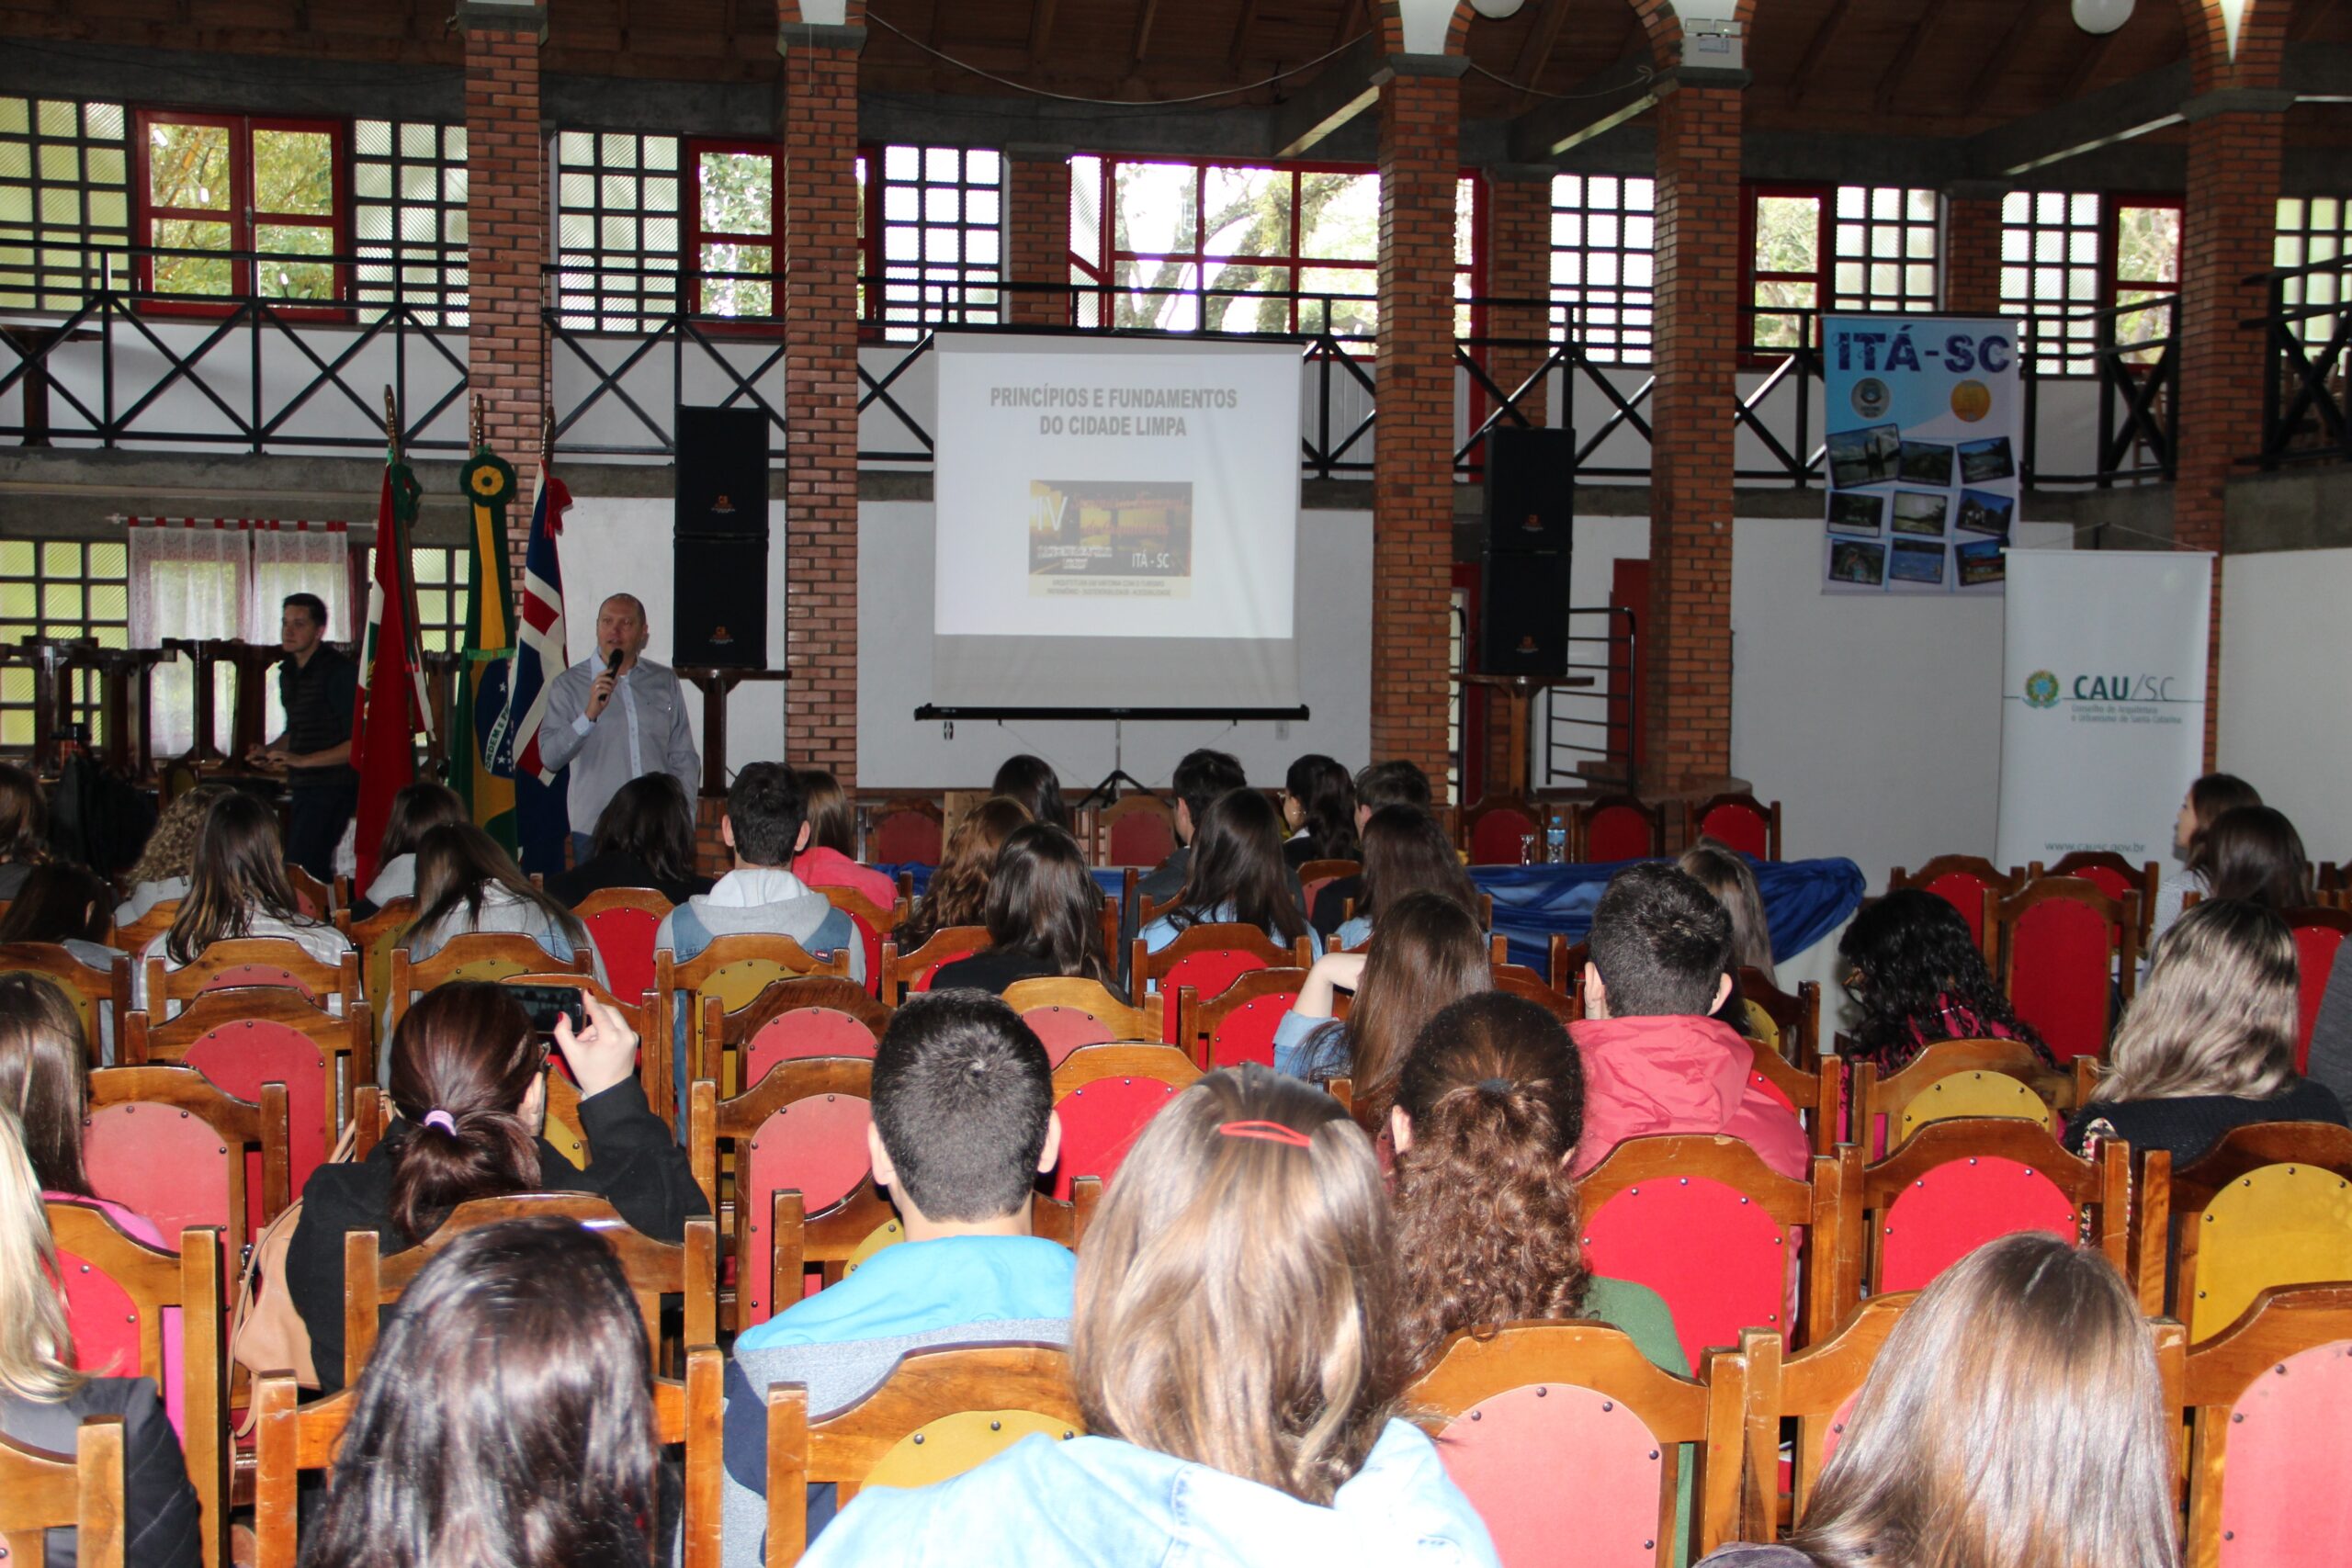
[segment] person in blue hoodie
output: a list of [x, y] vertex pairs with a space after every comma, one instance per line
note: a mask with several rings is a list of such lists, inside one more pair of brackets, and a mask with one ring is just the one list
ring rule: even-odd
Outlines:
[[[1058, 1159], [1060, 1136], [1046, 1052], [1035, 1033], [1000, 998], [962, 987], [913, 996], [895, 1014], [875, 1049], [868, 1147], [876, 1181], [890, 1190], [907, 1239], [878, 1251], [847, 1278], [740, 1335], [728, 1369], [722, 1552], [727, 1568], [758, 1568], [764, 1555], [766, 1472], [765, 1391], [777, 1382], [806, 1384], [811, 1416], [826, 1416], [864, 1398], [910, 1351], [978, 1341], [1066, 1344], [1076, 1261], [1066, 1247], [1031, 1234], [1033, 1184]], [[810, 1487], [808, 1529], [811, 1539], [833, 1515], [833, 1487]]]
[[804, 1558], [809, 1568], [876, 1562], [1020, 1563], [1025, 1568], [1178, 1562], [1287, 1568], [1315, 1562], [1422, 1567], [1498, 1564], [1491, 1538], [1425, 1435], [1396, 1415], [1411, 1371], [1399, 1337], [1390, 1210], [1370, 1142], [1333, 1098], [1256, 1066], [1208, 1074], [1147, 1124], [1098, 1210], [1079, 1260], [1071, 1335], [1074, 1384], [1089, 1435], [1065, 1439], [1033, 1434], [963, 1476], [918, 1490], [864, 1488]]
[[[865, 977], [864, 947], [852, 919], [798, 879], [788, 867], [809, 839], [804, 794], [793, 771], [780, 762], [760, 761], [743, 766], [729, 786], [720, 833], [734, 864], [707, 893], [695, 895], [665, 915], [656, 934], [656, 949], [668, 949], [681, 964], [695, 958], [718, 936], [743, 933], [787, 935], [815, 957], [847, 951], [852, 978], [863, 983]], [[693, 999], [682, 991], [678, 998], [673, 1039], [685, 1040]], [[689, 1101], [686, 1053], [675, 1053], [677, 1102], [682, 1108]]]

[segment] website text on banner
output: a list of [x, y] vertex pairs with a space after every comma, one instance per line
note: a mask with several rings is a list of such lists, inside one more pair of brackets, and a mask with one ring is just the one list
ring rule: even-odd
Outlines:
[[1876, 315], [1824, 317], [1826, 463], [1830, 479], [1823, 550], [1825, 593], [1999, 594], [2018, 504], [2023, 409], [2016, 324], [2003, 319]]
[[1064, 335], [939, 333], [933, 702], [943, 706], [1035, 708], [1291, 707], [1298, 703], [1294, 625], [1302, 371], [1295, 344], [1161, 340], [1091, 342]]
[[2012, 554], [2006, 614], [2001, 771], [1996, 863], [2008, 867], [2052, 861], [2075, 850], [2112, 850], [2134, 863], [2167, 859], [2182, 793], [2202, 770], [2211, 555], [2203, 552], [2030, 551]]

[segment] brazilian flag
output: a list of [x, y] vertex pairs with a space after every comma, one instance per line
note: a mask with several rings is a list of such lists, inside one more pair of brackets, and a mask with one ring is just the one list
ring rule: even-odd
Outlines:
[[451, 786], [469, 807], [471, 818], [511, 853], [517, 850], [517, 829], [511, 745], [500, 767], [513, 646], [509, 616], [511, 589], [505, 533], [505, 511], [516, 490], [515, 469], [481, 444], [461, 474], [471, 513], [470, 603], [458, 688], [452, 705], [451, 735], [447, 753]]

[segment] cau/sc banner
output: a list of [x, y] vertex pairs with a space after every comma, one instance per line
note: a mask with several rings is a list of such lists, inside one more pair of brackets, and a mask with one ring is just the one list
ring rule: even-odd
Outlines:
[[1824, 546], [1824, 592], [1839, 593], [2001, 593], [2007, 576], [2007, 552], [2017, 518], [2022, 438], [2018, 333], [2007, 319], [1896, 315], [1832, 315], [1823, 319], [1827, 466], [1830, 481]]

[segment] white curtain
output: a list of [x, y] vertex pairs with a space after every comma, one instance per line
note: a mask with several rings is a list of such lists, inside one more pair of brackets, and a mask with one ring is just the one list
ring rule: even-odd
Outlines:
[[[345, 525], [268, 522], [249, 524], [252, 554], [242, 635], [249, 643], [278, 643], [283, 600], [290, 594], [306, 592], [321, 597], [329, 610], [325, 637], [337, 643], [350, 640], [356, 634], [349, 604], [348, 538]], [[281, 733], [285, 720], [277, 680], [267, 681], [266, 737]]]
[[[235, 637], [243, 629], [251, 569], [250, 536], [241, 521], [203, 522], [132, 519], [129, 531], [130, 640], [132, 647], [158, 648], [164, 638]], [[166, 759], [187, 750], [194, 741], [194, 669], [186, 657], [157, 666], [153, 678], [154, 755]], [[235, 678], [227, 667], [216, 667], [214, 702], [215, 744], [226, 748], [232, 737]]]

